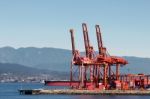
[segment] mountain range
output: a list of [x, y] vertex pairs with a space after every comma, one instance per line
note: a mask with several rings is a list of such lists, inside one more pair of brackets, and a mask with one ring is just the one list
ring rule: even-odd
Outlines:
[[[32, 47], [20, 48], [16, 49], [12, 47], [3, 47], [1, 48], [0, 49], [0, 72], [4, 72], [6, 69], [6, 67], [11, 69], [7, 69], [7, 70], [12, 71], [11, 68], [16, 68], [16, 70], [20, 67], [19, 71], [20, 70], [24, 71], [33, 70], [32, 72], [38, 73], [41, 71], [46, 73], [54, 71], [58, 73], [61, 72], [65, 72], [69, 73], [71, 57], [72, 57], [71, 52], [71, 50], [60, 49], [56, 48], [38, 48]], [[150, 70], [150, 58], [144, 58], [127, 56], [123, 56], [127, 61], [128, 59], [129, 64], [120, 69], [124, 73], [144, 73], [149, 74]], [[3, 69], [2, 67], [3, 65]], [[5, 70], [4, 68], [5, 66]], [[16, 66], [18, 67], [15, 67]]]

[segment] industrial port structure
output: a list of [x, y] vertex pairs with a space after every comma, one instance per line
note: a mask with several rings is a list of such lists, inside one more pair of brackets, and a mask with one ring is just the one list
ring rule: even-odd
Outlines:
[[96, 33], [95, 32], [97, 39], [98, 52], [96, 52], [90, 42], [87, 25], [84, 23], [82, 24], [83, 34], [83, 38], [85, 49], [85, 55], [81, 55], [80, 51], [76, 49], [75, 45], [74, 30], [72, 29], [70, 29], [71, 38], [72, 50], [72, 56], [70, 70], [70, 81], [45, 81], [45, 84], [51, 86], [69, 86], [73, 89], [88, 90], [105, 90], [103, 89], [109, 90], [113, 89], [126, 90], [132, 89], [132, 90], [141, 88], [145, 89], [145, 88], [149, 87], [150, 83], [149, 76], [150, 78], [150, 75], [138, 74], [121, 74], [120, 71], [120, 67], [124, 66], [129, 63], [128, 62], [128, 61], [121, 57], [113, 56], [111, 56], [108, 52], [106, 47], [104, 47], [103, 43], [101, 30], [99, 25], [95, 25]]

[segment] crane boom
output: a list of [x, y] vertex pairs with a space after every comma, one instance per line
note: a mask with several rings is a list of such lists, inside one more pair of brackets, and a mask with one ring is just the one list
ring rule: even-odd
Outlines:
[[98, 46], [99, 54], [102, 54], [102, 51], [103, 45], [101, 33], [99, 25], [97, 25], [95, 26], [96, 30], [97, 40]]
[[85, 50], [87, 58], [89, 55], [89, 51], [90, 43], [88, 33], [87, 26], [84, 22], [82, 25], [84, 39]]
[[75, 47], [74, 34], [74, 30], [72, 29], [70, 29], [71, 38], [72, 48], [72, 55], [74, 55], [75, 51]]

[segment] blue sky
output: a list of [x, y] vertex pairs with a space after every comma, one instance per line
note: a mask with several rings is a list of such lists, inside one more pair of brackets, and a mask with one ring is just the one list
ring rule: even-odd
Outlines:
[[97, 50], [97, 44], [95, 30], [95, 24], [99, 24], [102, 32], [104, 45], [106, 46], [108, 50], [111, 55], [128, 56], [150, 57], [150, 45], [149, 47], [150, 39], [150, 13], [149, 8], [150, 0], [0, 0], [0, 47], [11, 46], [16, 48], [23, 47], [31, 47], [29, 46], [38, 47], [52, 47], [66, 49], [71, 49], [71, 45], [70, 38], [69, 29], [72, 28], [75, 30], [75, 34], [76, 46], [78, 50], [84, 51], [82, 30], [81, 25], [83, 22], [87, 23], [89, 31], [90, 39], [91, 43], [94, 47], [95, 50]]

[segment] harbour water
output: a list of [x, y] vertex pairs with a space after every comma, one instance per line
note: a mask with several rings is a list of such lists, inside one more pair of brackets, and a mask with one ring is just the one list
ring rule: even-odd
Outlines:
[[[43, 84], [35, 83], [0, 83], [0, 99], [150, 99], [150, 96], [119, 96], [113, 95], [115, 96], [110, 96], [102, 95], [104, 96], [98, 95], [20, 95], [18, 91], [18, 89], [36, 89], [43, 88], [45, 89], [52, 88], [54, 89], [55, 87], [44, 86]], [[61, 88], [63, 88], [62, 86]]]

